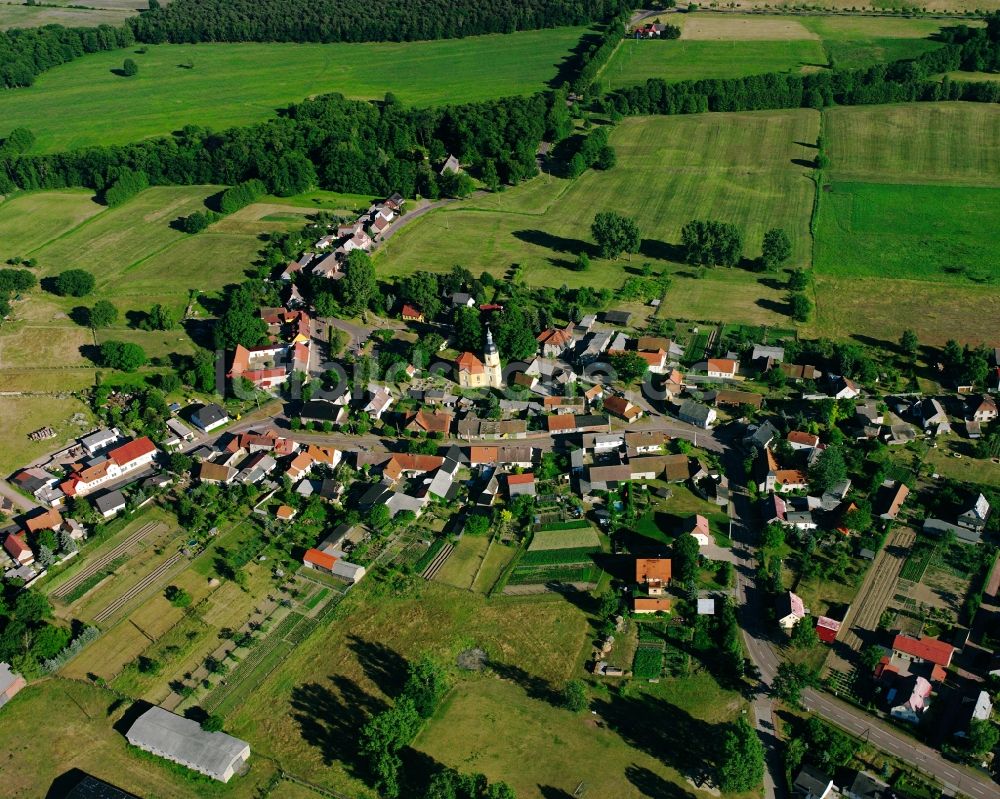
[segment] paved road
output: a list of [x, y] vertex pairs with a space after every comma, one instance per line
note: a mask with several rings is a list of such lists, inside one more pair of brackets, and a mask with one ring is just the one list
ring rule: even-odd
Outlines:
[[16, 507], [20, 508], [24, 511], [30, 511], [41, 506], [21, 494], [11, 485], [5, 481], [0, 480], [0, 495], [9, 499]]
[[[934, 778], [951, 794], [966, 796], [972, 799], [994, 799], [1000, 795], [1000, 786], [981, 774], [947, 760], [936, 751], [920, 743], [903, 731], [824, 692], [814, 689], [803, 691], [803, 703], [806, 708], [850, 733], [870, 740], [873, 745]], [[755, 519], [751, 500], [734, 485], [733, 503], [732, 507], [734, 550], [740, 560], [737, 569], [737, 594], [741, 605], [741, 621], [748, 655], [759, 671], [762, 692], [754, 701], [755, 715], [767, 715], [772, 705], [770, 686], [781, 660], [769, 638], [770, 632], [764, 624], [760, 596], [755, 584]], [[783, 773], [772, 771], [768, 780], [777, 790], [769, 787], [767, 796], [781, 796], [784, 792]], [[727, 454], [727, 470], [732, 480], [742, 472], [738, 467], [739, 454], [731, 449]], [[772, 735], [771, 731], [758, 725], [758, 730], [767, 745]]]

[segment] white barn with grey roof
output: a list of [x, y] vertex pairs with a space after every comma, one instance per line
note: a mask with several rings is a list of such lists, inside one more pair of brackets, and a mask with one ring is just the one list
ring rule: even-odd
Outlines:
[[244, 765], [250, 754], [250, 744], [223, 732], [207, 732], [196, 722], [155, 706], [149, 709], [133, 723], [126, 736], [129, 743], [143, 750], [177, 763], [224, 783], [229, 781]]

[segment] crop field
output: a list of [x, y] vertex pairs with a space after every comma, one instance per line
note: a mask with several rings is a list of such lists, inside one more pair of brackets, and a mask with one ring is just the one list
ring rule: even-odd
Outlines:
[[[91, 54], [41, 74], [33, 87], [3, 93], [0, 99], [0, 136], [18, 124], [36, 132], [38, 152], [70, 149], [92, 144], [121, 144], [156, 135], [167, 135], [189, 123], [219, 129], [258, 122], [274, 116], [276, 110], [314, 95], [337, 92], [359, 99], [380, 99], [390, 91], [408, 105], [436, 105], [469, 102], [542, 90], [557, 74], [561, 62], [579, 41], [584, 28], [564, 28], [499, 35], [407, 43], [339, 43], [335, 44], [255, 43], [147, 46], [144, 54], [132, 49]], [[137, 61], [139, 74], [127, 79], [113, 73], [127, 56]]]
[[[114, 728], [125, 710], [116, 704], [117, 695], [108, 690], [80, 681], [52, 678], [34, 684], [22, 691], [4, 709], [4, 728], [8, 736], [5, 746], [4, 796], [13, 799], [32, 799], [45, 794], [54, 780], [74, 768], [98, 777], [138, 796], [155, 796], [161, 799], [187, 799], [193, 795], [206, 798], [247, 799], [258, 796], [274, 774], [275, 766], [263, 758], [250, 758], [248, 773], [226, 785], [187, 775], [167, 762], [130, 749], [123, 735]], [[51, 795], [64, 795], [64, 791], [57, 789]], [[44, 746], [37, 745], [40, 738], [44, 738]]]
[[[515, 682], [484, 677], [460, 683], [416, 740], [413, 747], [445, 765], [465, 771], [483, 772], [492, 780], [504, 779], [522, 799], [568, 796], [581, 784], [587, 785], [587, 794], [635, 799], [646, 796], [708, 797], [685, 780], [682, 770], [697, 762], [706, 762], [693, 753], [699, 743], [722, 733], [716, 725], [685, 711], [668, 700], [645, 694], [620, 697], [613, 691], [593, 701], [596, 718], [589, 714], [575, 715], [533, 696]], [[558, 746], [552, 746], [553, 736], [557, 736]]]
[[386, 695], [393, 696], [402, 688], [406, 662], [425, 652], [450, 665], [463, 650], [477, 645], [487, 651], [491, 661], [508, 666], [543, 685], [559, 686], [572, 675], [577, 654], [587, 642], [588, 626], [584, 613], [561, 597], [487, 601], [475, 593], [459, 592], [435, 582], [420, 581], [403, 595], [383, 592], [374, 581], [365, 581], [349, 593], [332, 619], [292, 652], [268, 678], [227, 717], [227, 730], [249, 741], [256, 752], [295, 765], [295, 774], [320, 786], [363, 799], [373, 796], [353, 768], [358, 730], [370, 713], [383, 709]]
[[[572, 183], [545, 176], [491, 199], [498, 210], [485, 210], [485, 198], [436, 210], [399, 232], [375, 260], [382, 275], [407, 275], [419, 270], [448, 271], [455, 263], [500, 276], [514, 263], [522, 264], [524, 277], [530, 285], [619, 287], [627, 275], [645, 262], [690, 275], [694, 271], [678, 264], [676, 248], [682, 226], [692, 218], [713, 218], [737, 223], [744, 227], [749, 257], [757, 256], [764, 231], [771, 227], [785, 227], [793, 243], [793, 265], [808, 265], [810, 246], [808, 222], [814, 196], [809, 168], [800, 164], [816, 152], [805, 143], [815, 141], [819, 131], [819, 114], [807, 110], [624, 119], [610, 137], [619, 157], [616, 167], [608, 172], [589, 171]], [[609, 209], [636, 217], [643, 239], [640, 254], [611, 262], [599, 260], [589, 232], [591, 214]], [[743, 284], [741, 291], [753, 291], [748, 306], [758, 302], [758, 277], [741, 270], [710, 270], [702, 283], [708, 285], [717, 279]], [[574, 272], [568, 268], [580, 251], [588, 251], [595, 260], [589, 272]], [[762, 314], [755, 307], [753, 317], [734, 321], [776, 323], [779, 314]], [[720, 309], [705, 306], [706, 318], [718, 318]], [[748, 150], [746, 141], [758, 142], [760, 146]], [[521, 193], [529, 194], [522, 206]]]

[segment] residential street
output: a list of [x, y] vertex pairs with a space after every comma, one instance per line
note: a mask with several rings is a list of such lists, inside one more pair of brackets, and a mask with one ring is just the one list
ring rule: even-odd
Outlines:
[[[990, 799], [1000, 794], [1000, 786], [986, 777], [945, 759], [941, 754], [920, 743], [900, 730], [824, 692], [810, 688], [803, 691], [803, 703], [806, 708], [855, 736], [870, 740], [873, 745], [934, 778], [952, 794], [978, 799]], [[726, 455], [726, 467], [733, 487], [732, 520], [734, 551], [740, 561], [737, 567], [737, 595], [741, 604], [741, 621], [748, 655], [759, 671], [762, 689], [754, 702], [758, 730], [767, 746], [773, 743], [773, 730], [760, 724], [761, 717], [766, 717], [769, 723], [773, 702], [768, 694], [780, 660], [769, 638], [769, 631], [764, 624], [760, 597], [755, 584], [755, 514], [750, 499], [737, 484], [741, 469], [739, 452], [731, 448]], [[784, 797], [784, 776], [780, 758], [769, 759], [770, 770], [766, 796]]]

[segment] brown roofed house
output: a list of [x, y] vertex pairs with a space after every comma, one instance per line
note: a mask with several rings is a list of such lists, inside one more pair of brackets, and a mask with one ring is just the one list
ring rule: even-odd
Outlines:
[[671, 560], [667, 558], [637, 558], [636, 563], [636, 582], [651, 596], [657, 596], [662, 595], [671, 579]]

